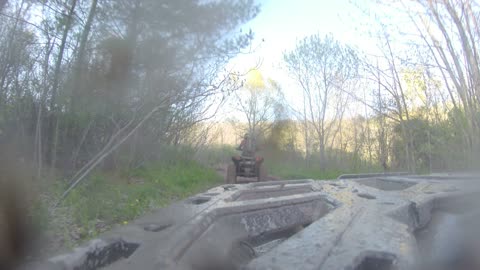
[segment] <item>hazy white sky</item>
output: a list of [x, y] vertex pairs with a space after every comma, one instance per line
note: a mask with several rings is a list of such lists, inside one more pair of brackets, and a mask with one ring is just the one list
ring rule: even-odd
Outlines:
[[255, 33], [255, 38], [252, 44], [252, 53], [240, 55], [232, 61], [234, 69], [244, 72], [260, 64], [259, 69], [265, 77], [269, 77], [279, 82], [287, 99], [295, 106], [301, 103], [301, 91], [285, 70], [283, 63], [283, 52], [293, 49], [297, 41], [303, 38], [316, 33], [325, 34], [331, 33], [336, 39], [355, 47], [363, 51], [369, 51], [376, 46], [364, 31], [364, 26], [373, 20], [364, 11], [369, 9], [374, 2], [370, 0], [360, 1], [346, 0], [260, 0], [261, 10], [257, 17], [242, 28], [246, 30], [251, 29]]
[[255, 34], [255, 39], [253, 43], [253, 48], [256, 52], [249, 56], [243, 55], [239, 57], [241, 63], [247, 66], [255, 65], [258, 59], [263, 59], [262, 69], [268, 70], [272, 68], [274, 64], [282, 59], [282, 52], [293, 48], [297, 40], [316, 33], [326, 34], [332, 33], [336, 39], [354, 46], [364, 49], [370, 47], [363, 34], [360, 25], [370, 20], [360, 9], [369, 9], [368, 4], [352, 3], [352, 0], [264, 0], [259, 2], [261, 3], [261, 11], [257, 17], [243, 28], [252, 29]]

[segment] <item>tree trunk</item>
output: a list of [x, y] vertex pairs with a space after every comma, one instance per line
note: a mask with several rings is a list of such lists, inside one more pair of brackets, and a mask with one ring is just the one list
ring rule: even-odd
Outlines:
[[36, 121], [34, 146], [35, 158], [37, 165], [37, 170], [36, 174], [37, 180], [41, 178], [43, 167], [43, 151], [42, 143], [43, 145], [42, 132], [43, 110], [46, 102], [46, 98], [48, 90], [48, 72], [50, 57], [52, 51], [54, 47], [50, 40], [47, 40], [45, 56], [43, 66], [43, 76], [42, 81], [43, 91], [41, 92], [40, 101], [38, 107], [37, 117]]
[[325, 170], [326, 166], [326, 158], [325, 139], [325, 135], [323, 134], [321, 134], [319, 139], [319, 143], [320, 161], [320, 168], [321, 170]]
[[308, 127], [308, 123], [306, 109], [305, 93], [303, 93], [303, 114], [304, 120], [303, 118], [304, 126], [304, 130], [305, 148], [305, 159], [306, 165], [308, 168], [309, 158], [310, 158], [309, 145]]
[[56, 164], [59, 128], [56, 99], [61, 75], [60, 75], [63, 58], [67, 40], [68, 35], [73, 21], [73, 17], [77, 1], [78, 0], [72, 0], [70, 8], [67, 15], [67, 20], [64, 28], [60, 45], [59, 49], [59, 53], [55, 65], [55, 67], [51, 93], [50, 108], [51, 112], [50, 123], [50, 155], [50, 164], [52, 168], [55, 168]]
[[79, 92], [83, 89], [82, 86], [82, 77], [84, 74], [84, 60], [86, 47], [89, 35], [94, 18], [96, 13], [97, 5], [98, 0], [92, 0], [92, 1], [88, 16], [81, 38], [79, 46], [78, 51], [76, 62], [74, 69], [72, 83], [72, 110], [75, 112], [78, 108], [78, 100], [81, 96]]

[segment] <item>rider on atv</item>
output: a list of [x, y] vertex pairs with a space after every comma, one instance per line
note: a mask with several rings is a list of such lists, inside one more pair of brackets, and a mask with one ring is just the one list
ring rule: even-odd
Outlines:
[[241, 155], [231, 157], [234, 164], [232, 164], [227, 169], [227, 183], [236, 183], [237, 176], [250, 178], [257, 177], [259, 181], [265, 181], [266, 177], [266, 169], [262, 164], [264, 159], [260, 156], [257, 156], [256, 153], [258, 150], [255, 139], [248, 135], [250, 134], [245, 134], [240, 144], [236, 149], [237, 150], [241, 151]]
[[263, 158], [257, 157], [256, 158], [256, 153], [259, 149], [254, 138], [250, 137], [248, 133], [246, 133], [243, 138], [240, 144], [236, 149], [237, 150], [242, 151], [241, 156], [238, 156], [232, 157], [233, 162], [234, 162], [237, 169], [238, 169], [239, 162], [243, 159], [248, 158], [248, 159], [253, 158], [254, 158], [256, 163], [263, 161]]
[[243, 139], [240, 144], [237, 148], [237, 150], [242, 151], [242, 156], [249, 157], [253, 157], [256, 151], [257, 150], [258, 150], [253, 139], [250, 139], [248, 132], [247, 134], [245, 134]]

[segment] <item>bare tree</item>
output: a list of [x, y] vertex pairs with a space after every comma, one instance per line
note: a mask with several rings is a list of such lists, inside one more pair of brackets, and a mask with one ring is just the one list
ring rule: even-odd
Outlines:
[[[429, 50], [438, 70], [441, 74], [454, 106], [461, 106], [468, 121], [465, 132], [467, 141], [466, 149], [474, 150], [480, 146], [479, 136], [480, 128], [479, 112], [480, 108], [480, 58], [478, 48], [478, 43], [480, 39], [479, 18], [478, 10], [473, 7], [474, 3], [470, 1], [416, 1], [418, 8], [411, 8], [411, 3], [404, 3], [406, 11], [415, 25], [422, 39]], [[460, 105], [455, 101], [457, 95]]]
[[247, 130], [241, 130], [243, 131], [252, 134], [256, 136], [261, 135], [265, 136], [267, 132], [271, 129], [273, 124], [274, 124], [277, 106], [280, 106], [281, 100], [281, 94], [280, 87], [273, 79], [265, 79], [258, 69], [253, 69], [246, 74], [247, 79], [243, 86], [239, 91], [235, 91], [233, 95], [233, 105], [236, 109], [236, 115], [234, 118], [238, 121], [246, 120], [247, 124]]
[[345, 46], [334, 40], [331, 36], [321, 37], [317, 34], [306, 38], [300, 41], [295, 48], [290, 52], [285, 53], [284, 59], [291, 74], [303, 91], [305, 100], [304, 118], [306, 123], [310, 123], [315, 131], [317, 143], [321, 158], [320, 167], [325, 168], [327, 140], [334, 138], [338, 130], [337, 122], [342, 119], [348, 100], [348, 96], [344, 94], [345, 87], [357, 78], [358, 72], [358, 58], [355, 52], [352, 48]]

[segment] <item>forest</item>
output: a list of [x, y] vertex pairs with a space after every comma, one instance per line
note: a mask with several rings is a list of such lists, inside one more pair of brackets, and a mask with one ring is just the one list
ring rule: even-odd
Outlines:
[[[252, 67], [248, 72], [239, 71], [232, 63], [238, 55], [251, 53], [256, 30], [244, 27], [262, 13], [262, 1], [244, 0], [206, 1], [192, 0], [41, 0], [2, 0], [0, 5], [0, 168], [3, 179], [21, 182], [26, 188], [33, 219], [51, 243], [43, 252], [47, 253], [72, 246], [118, 224], [126, 223], [146, 212], [223, 182], [223, 170], [244, 133], [249, 132], [258, 136], [270, 174], [281, 179], [305, 178], [332, 179], [343, 173], [390, 172], [432, 173], [478, 169], [480, 153], [480, 7], [476, 1], [429, 0], [399, 1], [394, 5], [387, 1], [379, 1], [379, 5], [389, 6], [405, 18], [415, 31], [407, 34], [400, 31], [401, 25], [391, 25], [381, 21], [368, 37], [376, 41], [375, 53], [362, 51], [355, 46], [336, 39], [334, 34], [316, 33], [302, 38], [278, 60], [295, 86], [282, 85], [282, 79], [263, 75], [261, 66]], [[221, 116], [225, 107], [234, 110], [233, 116]], [[286, 96], [293, 91], [298, 100], [294, 103]]]

